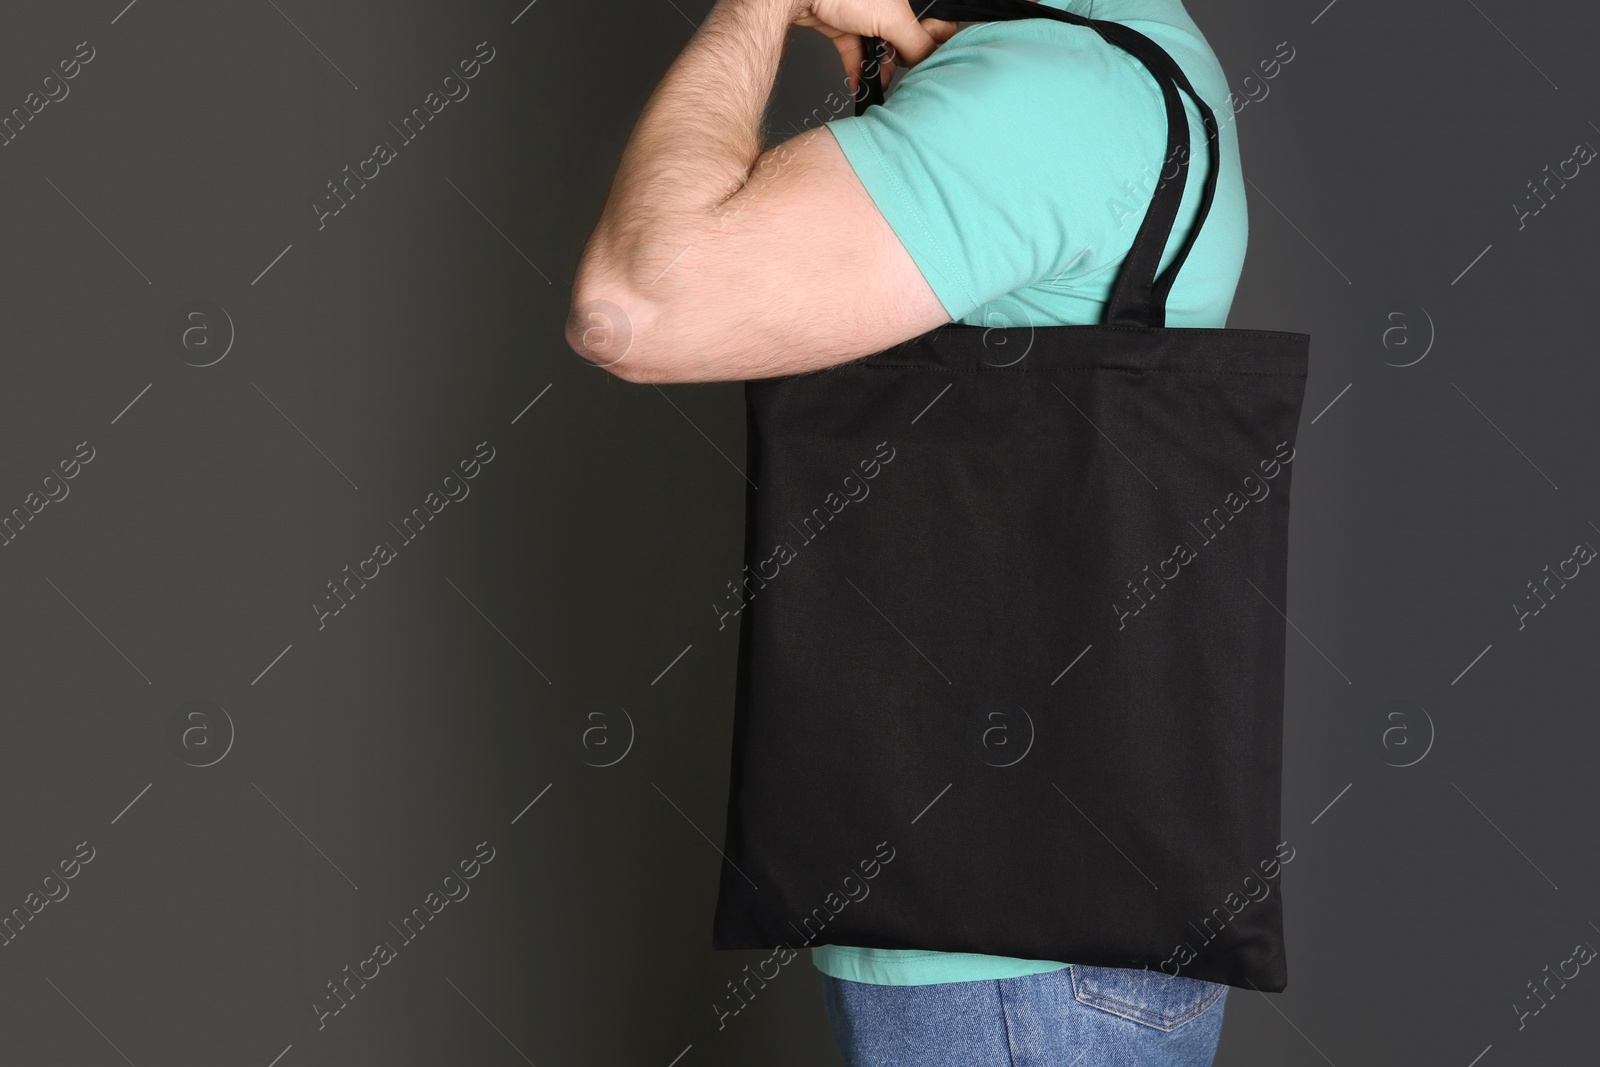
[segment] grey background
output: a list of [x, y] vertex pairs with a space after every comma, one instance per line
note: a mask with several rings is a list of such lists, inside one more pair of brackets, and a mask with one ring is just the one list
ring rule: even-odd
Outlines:
[[[0, 15], [0, 112], [9, 112], [85, 39], [97, 55], [0, 155], [0, 245], [6, 252], [0, 428], [0, 513], [9, 513], [85, 440], [95, 457], [0, 553], [5, 744], [0, 747], [0, 914], [11, 913], [85, 840], [96, 855], [0, 952], [0, 1061], [9, 1064], [834, 1064], [815, 970], [803, 955], [720, 1029], [713, 1008], [741, 967], [765, 955], [710, 950], [737, 643], [709, 609], [739, 568], [744, 418], [739, 385], [632, 387], [580, 363], [561, 336], [572, 271], [638, 109], [709, 5], [691, 0], [427, 4], [117, 1], [7, 7]], [[1232, 994], [1218, 1064], [1541, 1064], [1590, 1058], [1600, 979], [1583, 973], [1519, 1030], [1513, 1004], [1580, 942], [1600, 943], [1593, 778], [1598, 580], [1583, 573], [1520, 632], [1511, 604], [1581, 541], [1600, 542], [1591, 303], [1599, 190], [1585, 170], [1520, 230], [1514, 204], [1580, 141], [1599, 143], [1591, 10], [1532, 11], [1492, 0], [1373, 6], [1251, 2], [1191, 5], [1242, 98], [1263, 89], [1244, 80], [1286, 40], [1297, 53], [1239, 115], [1252, 218], [1251, 249], [1230, 325], [1311, 333], [1313, 362], [1295, 467], [1284, 817], [1290, 986], [1283, 995]], [[310, 204], [484, 40], [496, 58], [320, 232]], [[496, 458], [320, 631], [311, 604], [485, 439]], [[485, 840], [496, 858], [322, 1030], [312, 1003]], [[779, 134], [840, 84], [831, 45], [797, 33], [770, 120]], [[237, 334], [224, 360], [194, 368], [167, 344], [168, 317], [193, 299], [222, 305]], [[237, 733], [221, 761], [195, 768], [167, 740], [174, 709], [196, 699], [224, 707]], [[1373, 343], [1373, 322], [1404, 307], [1407, 347]]]

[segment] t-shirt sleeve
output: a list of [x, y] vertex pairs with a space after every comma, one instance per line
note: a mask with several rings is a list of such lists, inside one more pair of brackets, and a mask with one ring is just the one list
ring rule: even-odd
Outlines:
[[1138, 60], [1102, 40], [1091, 28], [1038, 19], [968, 26], [915, 68], [908, 69], [883, 104], [827, 124], [855, 172], [953, 320], [960, 320], [994, 299], [1030, 285], [1051, 284], [1069, 291], [1077, 281], [1120, 262], [1131, 244], [1159, 176], [1166, 144], [1164, 103], [1156, 82]]

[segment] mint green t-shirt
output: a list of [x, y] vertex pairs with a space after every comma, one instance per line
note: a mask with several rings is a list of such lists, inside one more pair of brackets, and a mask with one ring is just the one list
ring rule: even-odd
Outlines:
[[[1091, 29], [1044, 18], [969, 25], [902, 77], [882, 105], [827, 124], [852, 167], [954, 321], [982, 326], [1099, 324], [1118, 270], [1144, 215], [1163, 165], [1166, 145], [1165, 109], [1158, 85], [1140, 61], [1103, 40]], [[1246, 199], [1227, 79], [1218, 61], [1179, 0], [1037, 0], [1088, 17], [1130, 24], [1170, 53], [1212, 110], [1220, 127], [1220, 169], [1209, 217], [1168, 297], [1168, 327], [1224, 327], [1243, 265], [1247, 238]], [[814, 966], [832, 977], [879, 984], [914, 985], [1017, 977], [1070, 967], [1066, 962], [913, 949], [898, 950], [818, 944], [811, 953]], [[1184, 97], [1193, 154], [1178, 219], [1160, 266], [1168, 265], [1196, 218], [1208, 154], [1205, 132], [1194, 104]]]

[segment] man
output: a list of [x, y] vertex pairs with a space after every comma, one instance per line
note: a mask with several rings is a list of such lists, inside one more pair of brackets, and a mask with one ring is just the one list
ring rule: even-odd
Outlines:
[[[1044, 18], [967, 25], [918, 19], [907, 0], [719, 0], [647, 105], [624, 154], [606, 206], [576, 273], [567, 340], [578, 353], [627, 381], [652, 383], [754, 379], [815, 370], [881, 351], [950, 321], [995, 326], [1096, 324], [1159, 178], [1167, 136], [1161, 93], [1146, 67], [1090, 29]], [[974, 954], [820, 945], [811, 950], [840, 1049], [852, 1065], [1208, 1065], [1215, 1054], [1227, 986], [1136, 971]], [[1220, 167], [1211, 214], [1166, 302], [1169, 327], [1224, 327], [1243, 263], [1247, 232], [1244, 191], [1225, 75], [1180, 0], [1041, 0], [1089, 18], [1129, 23], [1168, 51], [1221, 118]], [[859, 70], [863, 35], [885, 40], [905, 75], [883, 104], [763, 149], [761, 123], [790, 25], [812, 26], [834, 39], [848, 72]], [[1195, 158], [1163, 269], [1197, 216], [1207, 149], [1198, 111], [1185, 100]]]

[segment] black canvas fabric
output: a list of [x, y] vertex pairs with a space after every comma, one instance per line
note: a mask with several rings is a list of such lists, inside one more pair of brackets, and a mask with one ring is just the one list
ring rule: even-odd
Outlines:
[[[1165, 326], [1165, 296], [1203, 224], [1216, 184], [1217, 120], [1166, 51], [1128, 27], [1018, 0], [933, 4], [924, 15], [966, 21], [1042, 16], [1088, 26], [1148, 67], [1166, 98], [1169, 140], [1162, 176], [1099, 325], [989, 328], [953, 323], [858, 361], [807, 374], [746, 383], [749, 475], [732, 771], [713, 945], [733, 949], [842, 945], [966, 952], [1161, 971], [1269, 992], [1287, 982], [1282, 926], [1280, 803], [1289, 488], [1310, 349], [1305, 333]], [[1180, 92], [1192, 97], [1205, 120], [1208, 144], [1201, 214], [1166, 273], [1156, 275], [1189, 172], [1189, 135]], [[882, 98], [872, 78], [857, 109]]]

